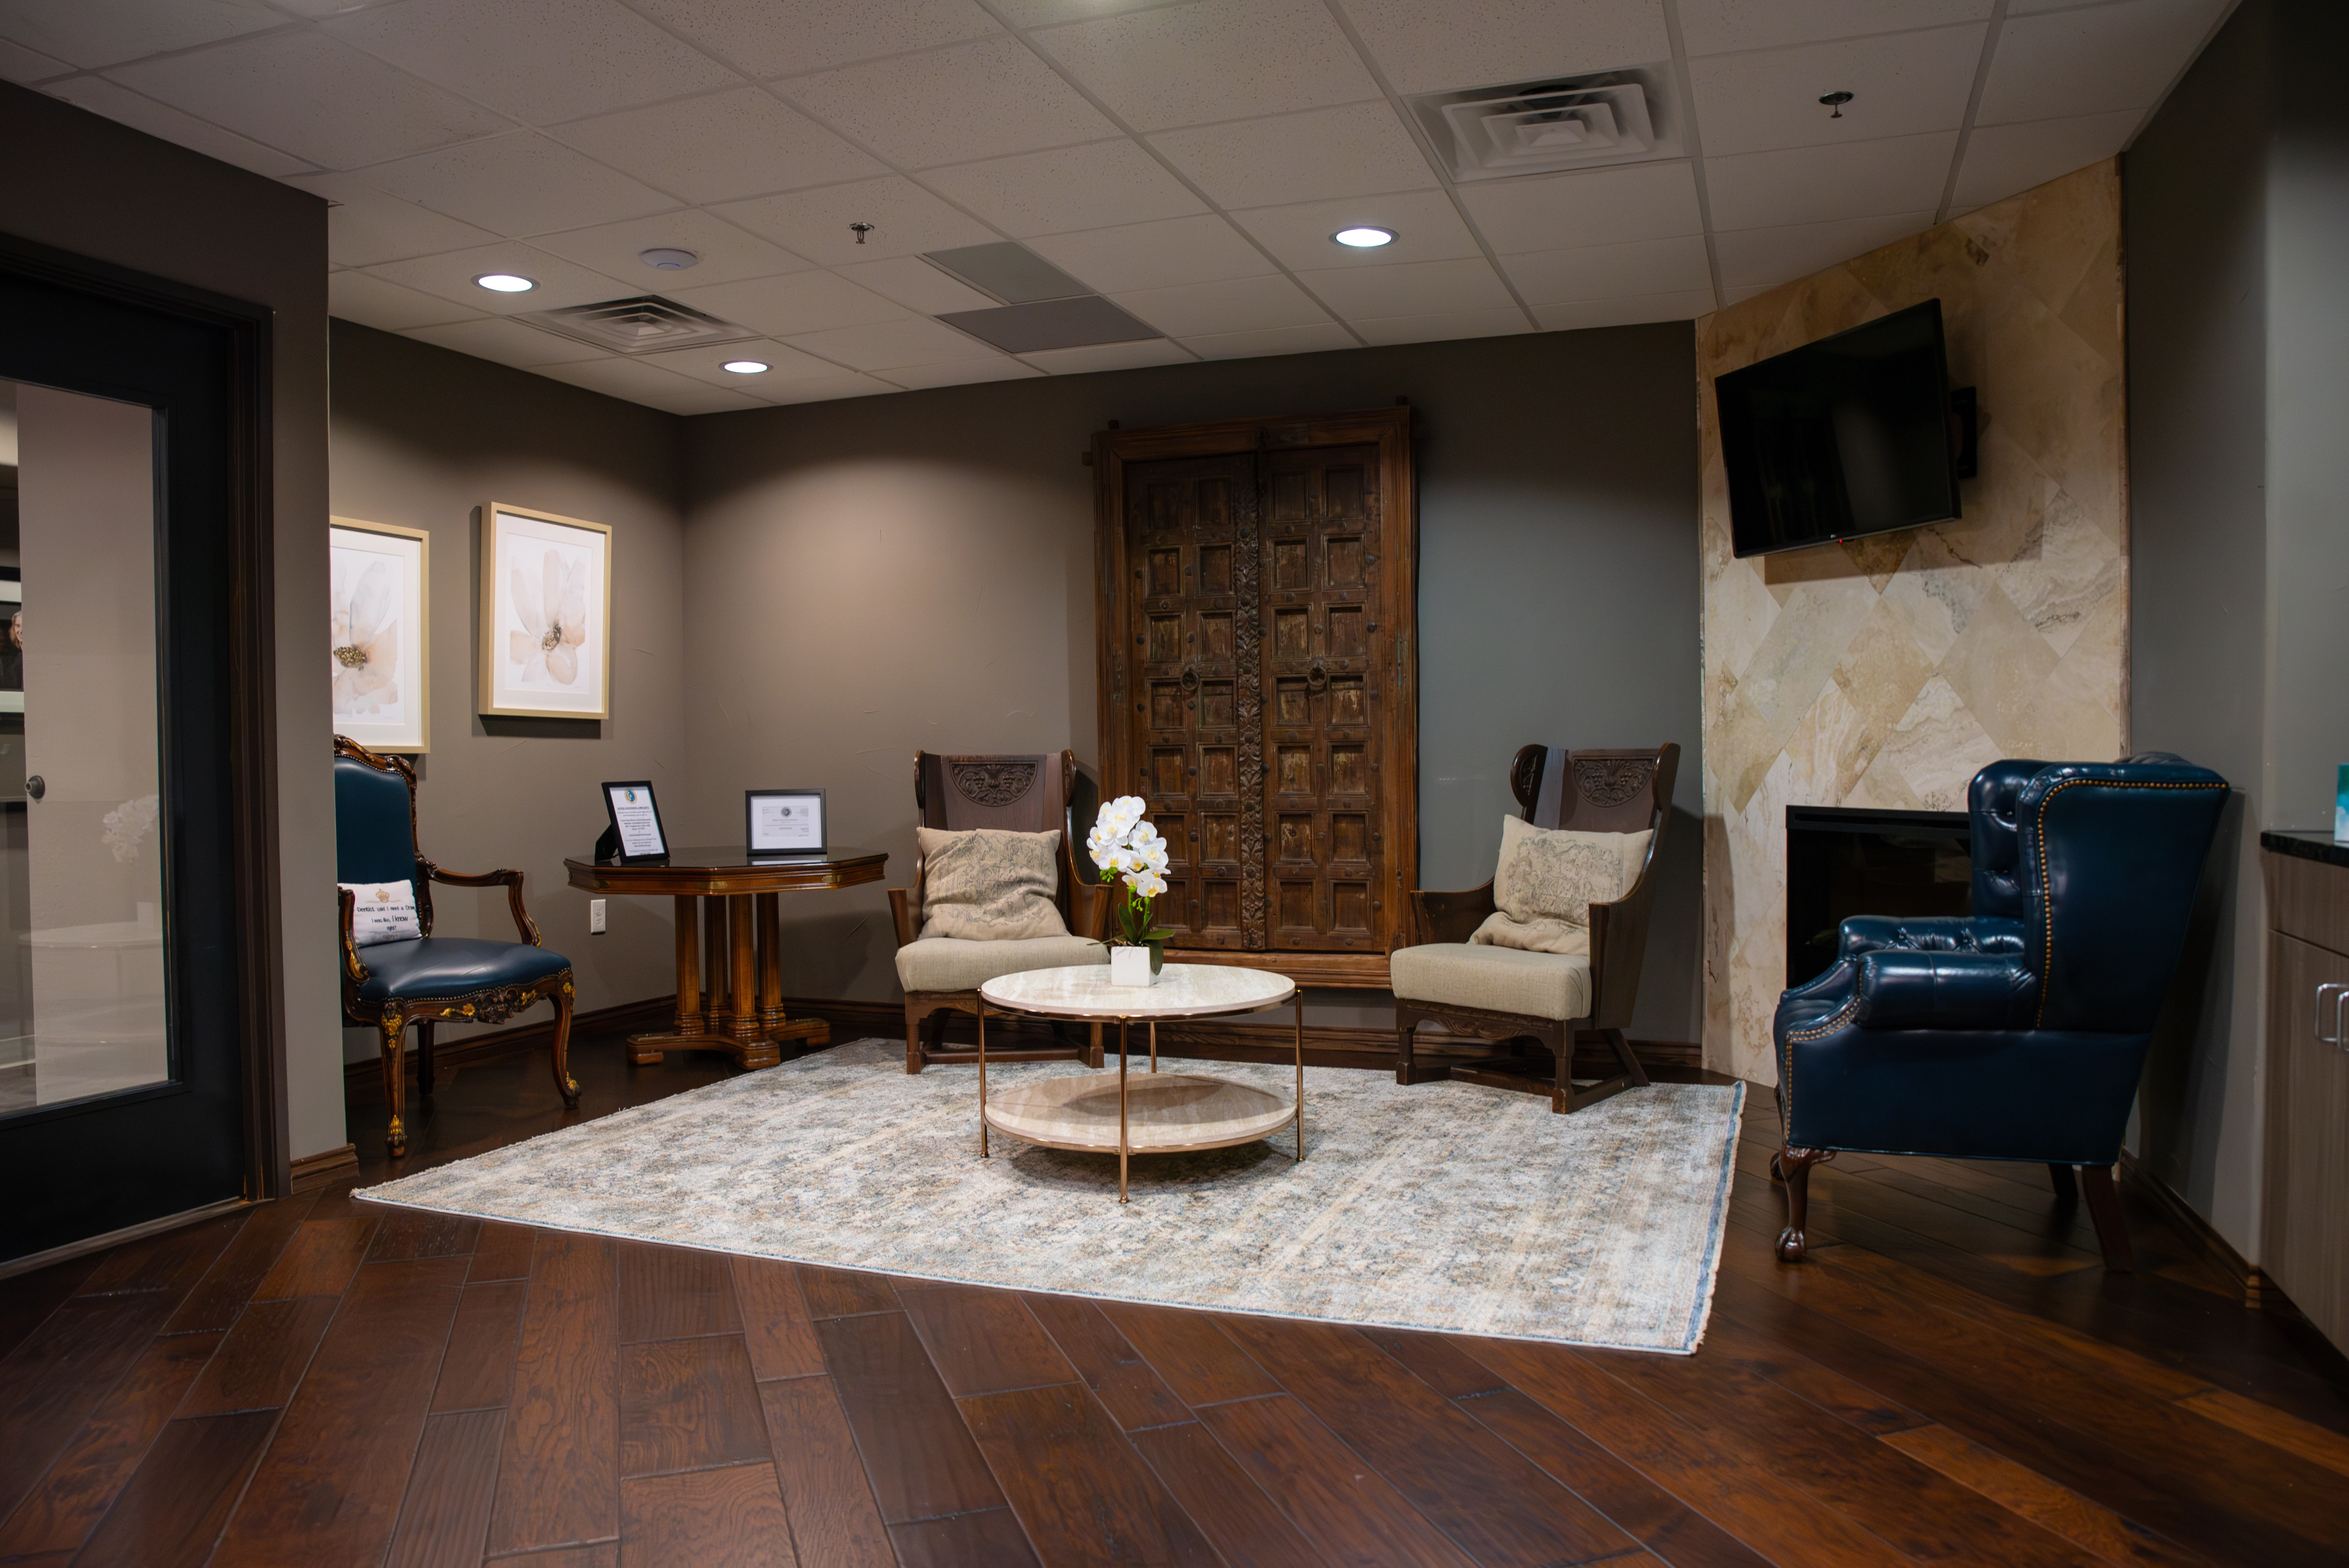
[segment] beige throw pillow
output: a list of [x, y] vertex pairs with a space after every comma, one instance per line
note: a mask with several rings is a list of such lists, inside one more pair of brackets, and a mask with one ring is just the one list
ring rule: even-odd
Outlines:
[[1013, 940], [1067, 935], [1066, 924], [1052, 898], [1059, 883], [1056, 863], [1061, 836], [1058, 830], [1027, 833], [986, 830], [952, 831], [916, 827], [923, 863], [923, 938], [947, 937], [973, 940]]
[[1513, 816], [1504, 819], [1502, 845], [1494, 883], [1495, 912], [1472, 936], [1472, 943], [1566, 954], [1588, 954], [1588, 905], [1617, 902], [1637, 883], [1646, 857], [1652, 832], [1599, 833], [1536, 828]]

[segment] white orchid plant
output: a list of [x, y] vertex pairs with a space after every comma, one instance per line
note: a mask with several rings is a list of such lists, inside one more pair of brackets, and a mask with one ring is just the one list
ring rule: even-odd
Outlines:
[[1123, 892], [1112, 908], [1115, 928], [1112, 944], [1141, 946], [1163, 941], [1173, 933], [1151, 925], [1154, 899], [1165, 891], [1168, 853], [1165, 839], [1143, 817], [1145, 804], [1142, 798], [1128, 796], [1102, 803], [1086, 845], [1096, 868], [1122, 879]]

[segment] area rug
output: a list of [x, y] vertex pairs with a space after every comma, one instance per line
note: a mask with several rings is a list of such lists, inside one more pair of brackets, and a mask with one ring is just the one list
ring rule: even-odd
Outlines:
[[[1654, 1085], [1561, 1117], [1538, 1097], [1450, 1082], [1400, 1088], [1383, 1073], [1308, 1068], [1305, 1160], [1291, 1159], [1292, 1132], [1237, 1149], [1135, 1159], [1130, 1205], [1116, 1203], [1116, 1158], [1056, 1151], [996, 1135], [991, 1160], [978, 1157], [975, 1072], [950, 1066], [907, 1077], [895, 1043], [868, 1038], [362, 1191], [362, 1200], [632, 1239], [939, 1280], [1242, 1313], [1687, 1354], [1702, 1338], [1726, 1217], [1743, 1086]], [[1187, 1060], [1169, 1065], [1291, 1091], [1294, 1068]], [[991, 1088], [1085, 1068], [1058, 1062], [990, 1067]]]

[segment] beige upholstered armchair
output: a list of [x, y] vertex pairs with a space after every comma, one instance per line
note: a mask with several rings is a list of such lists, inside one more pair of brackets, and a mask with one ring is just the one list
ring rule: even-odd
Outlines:
[[[1463, 892], [1414, 892], [1419, 944], [1389, 955], [1398, 1034], [1398, 1084], [1453, 1079], [1549, 1095], [1554, 1111], [1570, 1112], [1649, 1080], [1625, 1040], [1643, 965], [1655, 853], [1669, 813], [1679, 748], [1670, 743], [1651, 750], [1567, 750], [1527, 745], [1513, 759], [1510, 782], [1523, 814], [1506, 828], [1495, 880]], [[1501, 1042], [1495, 1053], [1472, 1057], [1415, 1057], [1416, 1027], [1431, 1021], [1463, 1035]], [[1620, 1068], [1616, 1077], [1577, 1089], [1570, 1065], [1578, 1036], [1608, 1046]]]
[[[927, 1064], [977, 1061], [977, 1048], [947, 1048], [943, 1028], [951, 1012], [980, 1013], [979, 985], [1000, 975], [1043, 968], [1108, 963], [1102, 937], [1110, 890], [1080, 880], [1073, 856], [1071, 799], [1076, 773], [1071, 751], [1055, 755], [967, 757], [916, 752], [915, 789], [925, 849], [916, 857], [911, 887], [889, 891], [897, 942], [896, 965], [905, 997], [906, 1072], [916, 1075]], [[990, 1060], [1080, 1059], [1102, 1065], [1100, 1029], [1095, 1025], [1088, 1044], [1040, 1049], [989, 1050]], [[1008, 836], [1002, 842], [944, 842], [943, 834], [968, 834], [977, 829]], [[1041, 846], [1007, 839], [1053, 831], [1060, 835], [1046, 859]]]

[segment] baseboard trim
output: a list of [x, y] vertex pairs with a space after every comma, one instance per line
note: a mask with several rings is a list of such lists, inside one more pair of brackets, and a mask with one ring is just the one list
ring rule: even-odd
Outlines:
[[355, 1171], [359, 1163], [355, 1143], [347, 1143], [342, 1146], [297, 1159], [291, 1162], [291, 1192], [300, 1194], [328, 1183], [347, 1171]]
[[12, 1277], [219, 1216], [248, 1206], [246, 1200], [238, 1197], [212, 1203], [0, 1263], [0, 1280]]
[[2116, 1162], [2120, 1184], [2161, 1210], [2173, 1229], [2238, 1288], [2248, 1309], [2294, 1311], [2259, 1267], [2248, 1262], [2196, 1209], [2140, 1161], [2130, 1150], [2123, 1148]]

